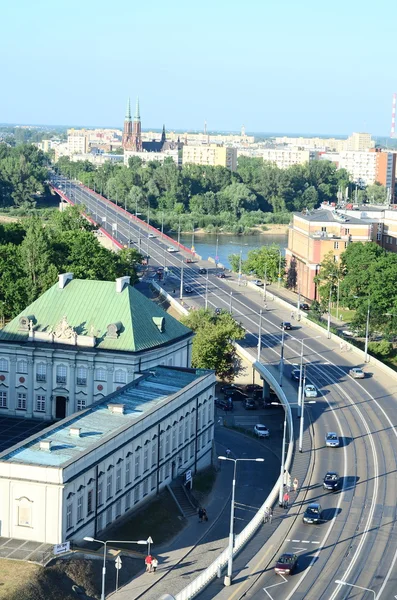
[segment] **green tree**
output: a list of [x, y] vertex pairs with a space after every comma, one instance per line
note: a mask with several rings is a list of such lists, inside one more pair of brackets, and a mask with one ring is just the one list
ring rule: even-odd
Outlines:
[[247, 259], [243, 263], [243, 272], [248, 274], [253, 273], [260, 278], [264, 278], [266, 273], [267, 281], [270, 283], [277, 280], [279, 276], [279, 267], [281, 266], [280, 276], [283, 280], [285, 268], [285, 258], [281, 256], [281, 261], [280, 258], [280, 251], [279, 247], [275, 245], [263, 246], [261, 248], [252, 250], [248, 254]]
[[290, 262], [287, 272], [286, 284], [286, 288], [295, 290], [297, 282], [297, 266], [295, 258], [293, 258]]
[[192, 356], [192, 365], [198, 368], [202, 368], [213, 369], [221, 379], [231, 381], [238, 373], [241, 367], [233, 342], [244, 338], [245, 334], [244, 330], [241, 325], [237, 323], [229, 313], [223, 312], [217, 316], [212, 310], [200, 309], [191, 313], [186, 317], [183, 318], [183, 323], [197, 333], [193, 341]]
[[39, 217], [32, 217], [27, 221], [26, 230], [26, 234], [20, 246], [22, 264], [27, 277], [30, 282], [29, 289], [28, 300], [32, 301], [36, 298], [52, 284], [56, 281], [57, 271], [51, 260], [51, 246], [47, 231], [45, 229]]

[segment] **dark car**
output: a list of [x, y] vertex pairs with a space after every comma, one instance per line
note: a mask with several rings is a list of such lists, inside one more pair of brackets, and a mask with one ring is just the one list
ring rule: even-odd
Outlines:
[[241, 391], [242, 390], [235, 389], [230, 392], [225, 393], [225, 399], [231, 398], [234, 401], [239, 400], [243, 401], [244, 400], [249, 399], [249, 396]]
[[291, 324], [292, 323], [283, 321], [283, 322], [280, 323], [280, 328], [286, 330], [291, 330], [292, 328]]
[[282, 575], [289, 575], [294, 571], [297, 566], [298, 562], [298, 555], [289, 553], [283, 553], [278, 559], [275, 565], [274, 569], [275, 573]]
[[262, 386], [258, 384], [246, 384], [243, 389], [247, 393], [253, 393], [259, 391], [261, 394], [262, 392]]
[[304, 302], [305, 303], [300, 303], [299, 306], [300, 309], [305, 311], [309, 311], [310, 309], [310, 308], [309, 304]]
[[188, 294], [193, 292], [193, 290], [191, 286], [187, 285], [185, 285], [184, 288], [184, 292]]
[[220, 390], [221, 392], [225, 394], [230, 392], [231, 394], [234, 390], [238, 390], [241, 391], [241, 388], [235, 384], [234, 384], [230, 383], [232, 384], [227, 384], [221, 387]]
[[310, 503], [307, 507], [303, 515], [303, 523], [308, 524], [316, 524], [320, 522], [322, 517], [322, 511], [320, 503]]
[[224, 279], [222, 278], [226, 278], [226, 276], [224, 272], [218, 272], [220, 273], [216, 273], [216, 277]]
[[200, 273], [198, 274], [205, 274], [207, 273], [207, 269], [205, 268], [200, 268], [198, 272]]
[[336, 472], [328, 471], [324, 477], [323, 483], [323, 487], [325, 490], [329, 490], [334, 491], [338, 489], [339, 485], [339, 481], [340, 481], [338, 473]]
[[215, 401], [215, 405], [220, 409], [226, 411], [232, 411], [233, 409], [233, 403], [234, 402], [223, 399], [220, 399], [216, 398]]
[[243, 407], [247, 410], [256, 410], [257, 408], [256, 401], [251, 398], [246, 398], [243, 403]]
[[291, 378], [296, 381], [299, 381], [300, 379], [300, 370], [298, 369], [293, 369], [291, 373]]

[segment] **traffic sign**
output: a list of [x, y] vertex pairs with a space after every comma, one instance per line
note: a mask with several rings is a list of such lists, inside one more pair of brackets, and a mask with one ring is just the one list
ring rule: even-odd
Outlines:
[[61, 554], [70, 550], [70, 541], [55, 545], [53, 550], [53, 554], [56, 555]]
[[121, 556], [117, 556], [115, 560], [115, 566], [117, 570], [118, 570], [122, 568], [122, 561], [120, 557]]
[[215, 256], [215, 261], [218, 262], [219, 260], [219, 256]]

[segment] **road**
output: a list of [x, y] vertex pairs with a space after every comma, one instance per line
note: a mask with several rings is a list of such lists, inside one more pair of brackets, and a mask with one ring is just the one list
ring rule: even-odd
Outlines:
[[[280, 542], [280, 551], [296, 551], [301, 555], [297, 573], [285, 581], [272, 572], [273, 557], [263, 564], [246, 597], [280, 600], [329, 600], [351, 598], [371, 598], [373, 594], [333, 583], [338, 579], [374, 590], [377, 598], [394, 599], [397, 593], [397, 544], [396, 515], [397, 432], [394, 425], [397, 421], [396, 382], [374, 366], [363, 365], [366, 375], [365, 380], [352, 380], [347, 374], [350, 366], [361, 366], [353, 354], [340, 352], [339, 347], [323, 335], [318, 339], [314, 339], [318, 334], [305, 324], [297, 324], [285, 337], [285, 376], [289, 376], [291, 364], [298, 363], [302, 343], [308, 379], [319, 388], [320, 398], [310, 409], [315, 434], [313, 474], [301, 502], [294, 506], [295, 522], [288, 537]], [[217, 279], [214, 268], [205, 276], [198, 274], [198, 265], [184, 264], [183, 269], [184, 283], [193, 287], [192, 302], [203, 306], [207, 295], [208, 306], [229, 309], [248, 331], [244, 344], [256, 355], [259, 325], [259, 310], [263, 303], [261, 295], [244, 287], [238, 287], [235, 281]], [[168, 267], [176, 282], [180, 280], [184, 256], [180, 253], [167, 253], [167, 243], [158, 238], [149, 238], [147, 228], [139, 226], [115, 207], [74, 184], [66, 184], [73, 201], [85, 205], [96, 222], [105, 217], [104, 224], [110, 233], [111, 227], [122, 244], [133, 240], [151, 255], [151, 263]], [[290, 314], [274, 302], [268, 301], [268, 310], [263, 311], [261, 361], [275, 365], [280, 362], [280, 321], [290, 320]], [[309, 501], [320, 501], [324, 511], [321, 526], [303, 525], [300, 514]], [[324, 474], [329, 469], [337, 470], [343, 479], [341, 491], [334, 493], [323, 491], [321, 485]], [[326, 431], [336, 431], [341, 438], [341, 448], [325, 448], [324, 439]]]

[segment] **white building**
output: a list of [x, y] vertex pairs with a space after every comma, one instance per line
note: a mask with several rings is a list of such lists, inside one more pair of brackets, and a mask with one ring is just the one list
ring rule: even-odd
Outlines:
[[215, 375], [210, 371], [178, 368], [156, 367], [140, 375], [138, 379], [88, 408], [13, 446], [0, 454], [0, 536], [55, 544], [70, 540], [80, 540], [86, 536], [96, 537], [101, 531], [150, 497], [156, 494], [176, 477], [188, 470], [196, 471], [210, 464], [214, 429], [214, 405]]
[[124, 165], [128, 167], [128, 162], [130, 158], [135, 156], [141, 159], [142, 163], [146, 163], [151, 161], [155, 161], [163, 163], [167, 158], [171, 158], [179, 167], [181, 162], [178, 149], [176, 149], [161, 151], [163, 152], [140, 152], [129, 150], [124, 150]]
[[207, 145], [183, 145], [183, 164], [196, 164], [210, 166], [221, 166], [227, 168], [232, 171], [235, 171], [237, 167], [237, 148], [214, 144]]
[[318, 152], [307, 150], [300, 150], [296, 148], [294, 149], [267, 149], [263, 150], [262, 155], [264, 161], [273, 163], [282, 170], [298, 164], [304, 164], [318, 157]]
[[122, 277], [113, 282], [73, 279], [73, 273], [59, 275], [59, 283], [54, 285], [0, 331], [0, 415], [51, 420], [65, 418], [99, 400], [135, 379], [140, 372], [159, 365], [190, 367], [193, 332], [129, 285], [129, 277]]

